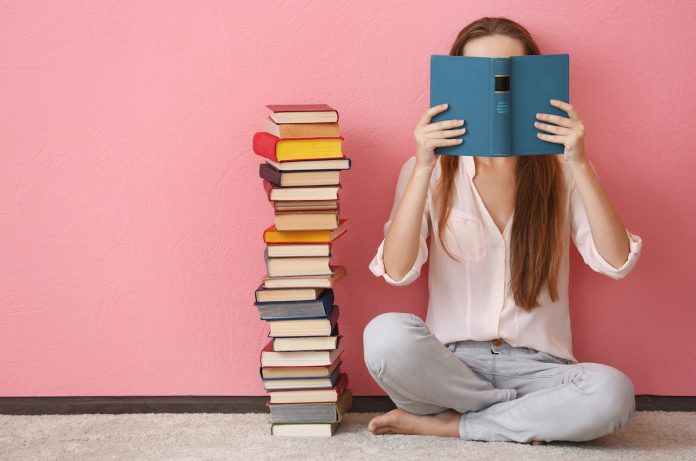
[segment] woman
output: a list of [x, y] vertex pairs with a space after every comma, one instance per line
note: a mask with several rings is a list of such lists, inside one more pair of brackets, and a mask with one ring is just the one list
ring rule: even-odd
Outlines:
[[[373, 273], [395, 286], [408, 285], [419, 277], [421, 267], [430, 256], [428, 313], [425, 323], [415, 314], [392, 312], [380, 314], [370, 321], [364, 331], [365, 362], [371, 375], [396, 404], [397, 409], [371, 419], [368, 428], [376, 434], [397, 433], [462, 437], [466, 440], [505, 441], [539, 444], [552, 440], [584, 441], [607, 435], [625, 424], [636, 410], [632, 380], [615, 368], [600, 363], [578, 362], [573, 355], [568, 307], [568, 243], [572, 240], [591, 269], [615, 279], [622, 279], [636, 264], [642, 244], [641, 238], [627, 230], [604, 192], [584, 150], [584, 126], [575, 109], [568, 102], [551, 100], [550, 104], [568, 113], [567, 117], [539, 113], [534, 124], [542, 141], [564, 144], [564, 154], [493, 158], [434, 154], [434, 148], [458, 144], [467, 130], [460, 119], [430, 123], [431, 117], [447, 108], [434, 106], [424, 114], [415, 131], [416, 153], [401, 169], [391, 215], [384, 227], [385, 237], [369, 267]], [[504, 18], [483, 18], [462, 29], [452, 47], [450, 55], [500, 57], [540, 53], [537, 45], [523, 26]]]

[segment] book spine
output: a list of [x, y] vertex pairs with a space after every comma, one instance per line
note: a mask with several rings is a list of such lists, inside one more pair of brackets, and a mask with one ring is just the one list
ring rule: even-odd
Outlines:
[[[254, 302], [254, 304], [257, 308], [262, 307], [271, 307], [282, 308], [291, 314], [293, 310], [299, 307], [321, 307], [324, 313], [323, 316], [328, 316], [331, 310], [334, 300], [334, 294], [333, 290], [329, 288], [330, 289], [325, 290], [321, 297], [315, 300], [307, 301], [286, 301]], [[267, 247], [264, 251], [264, 256], [267, 265], [269, 260], [267, 252]]]
[[[267, 245], [264, 249], [264, 262], [267, 274], [270, 274], [269, 261], [268, 251], [268, 247]], [[264, 232], [264, 236], [265, 238], [265, 234]]]
[[511, 89], [510, 85], [511, 75], [511, 62], [510, 58], [496, 58], [491, 60], [490, 97], [490, 122], [489, 155], [494, 156], [504, 156], [511, 155], [512, 151], [512, 146]]
[[282, 173], [280, 171], [276, 170], [267, 163], [259, 164], [259, 178], [264, 179], [270, 183], [275, 185], [280, 186], [281, 184]]
[[279, 138], [265, 132], [256, 132], [253, 137], [252, 146], [253, 150], [256, 154], [277, 162], [276, 148]]

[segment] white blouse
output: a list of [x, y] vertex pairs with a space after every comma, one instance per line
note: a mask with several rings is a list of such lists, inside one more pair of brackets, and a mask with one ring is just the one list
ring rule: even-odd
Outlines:
[[[572, 343], [568, 296], [569, 262], [569, 237], [565, 238], [564, 258], [561, 264], [558, 280], [559, 299], [553, 303], [546, 283], [539, 294], [538, 301], [541, 305], [528, 312], [517, 306], [507, 284], [510, 279], [509, 257], [512, 216], [501, 233], [485, 207], [473, 181], [475, 174], [475, 162], [472, 156], [462, 156], [455, 183], [456, 191], [449, 220], [451, 229], [444, 232], [447, 247], [459, 260], [452, 259], [445, 252], [439, 240], [437, 231], [438, 215], [432, 199], [441, 172], [438, 161], [431, 177], [422, 220], [418, 256], [413, 266], [401, 281], [394, 280], [385, 273], [383, 261], [384, 239], [369, 266], [374, 275], [383, 277], [389, 284], [397, 286], [408, 285], [418, 278], [422, 267], [430, 253], [428, 310], [425, 322], [435, 336], [444, 344], [464, 340], [489, 340], [500, 338], [516, 347], [528, 347], [579, 363], [572, 353]], [[626, 276], [637, 263], [642, 245], [642, 238], [626, 230], [629, 239], [630, 251], [627, 261], [619, 268], [614, 268], [598, 252], [593, 241], [588, 219], [579, 193], [568, 166], [561, 160], [566, 183], [568, 188], [569, 224], [565, 226], [565, 235], [571, 237], [586, 264], [595, 271], [615, 279], [620, 279]], [[384, 224], [384, 236], [392, 221], [415, 164], [415, 156], [407, 160], [401, 170], [396, 189], [395, 198], [389, 220]], [[430, 234], [430, 249], [425, 241]]]

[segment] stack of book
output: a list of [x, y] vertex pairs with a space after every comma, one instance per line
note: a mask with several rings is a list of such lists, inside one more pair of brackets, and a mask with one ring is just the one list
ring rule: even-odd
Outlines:
[[266, 274], [256, 292], [256, 307], [262, 319], [270, 323], [269, 340], [260, 353], [260, 372], [263, 383], [270, 396], [271, 434], [298, 436], [333, 436], [342, 417], [352, 406], [352, 394], [348, 386], [348, 377], [341, 369], [343, 347], [342, 338], [338, 328], [339, 306], [335, 304], [334, 283], [346, 275], [345, 267], [331, 263], [332, 243], [346, 232], [346, 219], [339, 215], [340, 172], [351, 168], [351, 160], [343, 154], [337, 111], [325, 104], [308, 105], [268, 105], [271, 112], [262, 122], [263, 131], [254, 134], [253, 151], [265, 159], [258, 169], [269, 201], [274, 207], [274, 223], [264, 231]]

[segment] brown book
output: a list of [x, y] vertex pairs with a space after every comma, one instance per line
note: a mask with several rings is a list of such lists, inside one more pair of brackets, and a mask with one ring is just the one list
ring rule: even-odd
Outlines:
[[339, 339], [336, 348], [331, 350], [311, 350], [289, 351], [273, 351], [273, 339], [268, 342], [261, 352], [261, 367], [283, 366], [287, 367], [294, 366], [328, 366], [334, 362], [343, 351], [342, 341], [339, 334]]
[[272, 277], [267, 275], [263, 277], [262, 281], [264, 288], [286, 288], [311, 287], [332, 288], [336, 282], [348, 274], [344, 266], [331, 266], [333, 270], [333, 274], [327, 275], [302, 276], [282, 277]]
[[301, 258], [268, 258], [266, 262], [267, 270], [267, 274], [272, 277], [302, 276], [315, 275], [329, 275], [333, 272], [330, 266], [330, 257], [305, 257]]
[[338, 185], [340, 182], [340, 170], [293, 171], [282, 171], [276, 169], [268, 163], [259, 164], [259, 176], [273, 184], [284, 187], [313, 186]]
[[267, 164], [280, 171], [305, 171], [328, 170], [348, 170], [351, 166], [351, 160], [347, 156], [342, 158], [334, 159], [302, 160], [300, 160], [281, 162], [277, 162], [270, 159], [266, 159]]
[[273, 338], [272, 343], [272, 347], [274, 351], [296, 351], [319, 350], [332, 350], [337, 348], [339, 337], [340, 335], [337, 334], [333, 336], [301, 337], [277, 338]]
[[256, 302], [273, 302], [292, 301], [315, 300], [322, 294], [325, 289], [323, 288], [305, 288], [267, 289], [259, 286], [255, 293]]
[[347, 388], [348, 382], [348, 375], [345, 373], [341, 373], [334, 387], [330, 389], [289, 390], [278, 390], [268, 392], [270, 399], [269, 403], [297, 403], [320, 402], [336, 402], [342, 391]]
[[331, 365], [327, 366], [301, 367], [259, 367], [260, 374], [262, 378], [299, 378], [317, 378], [322, 377], [329, 378], [342, 361], [341, 356], [339, 356]]
[[268, 257], [307, 257], [330, 256], [331, 243], [320, 243], [316, 244], [310, 243], [308, 244], [273, 244], [267, 245], [267, 253]]
[[272, 201], [275, 211], [290, 211], [335, 210], [339, 210], [339, 205], [337, 200], [319, 200], [315, 201]]
[[276, 230], [283, 231], [306, 230], [331, 230], [337, 228], [339, 224], [339, 214], [335, 211], [284, 211], [284, 212], [274, 212]]
[[270, 201], [289, 201], [328, 200], [338, 200], [338, 192], [342, 185], [328, 186], [294, 187], [281, 187], [271, 183], [263, 179], [263, 185], [268, 197]]
[[339, 125], [337, 122], [331, 123], [297, 123], [277, 124], [269, 117], [262, 119], [262, 130], [280, 138], [309, 138], [332, 137], [339, 137]]
[[268, 336], [273, 337], [320, 336], [327, 336], [331, 334], [335, 327], [340, 314], [340, 309], [338, 305], [333, 305], [328, 317], [317, 318], [278, 320], [280, 319], [271, 320], [267, 320], [270, 328]]

